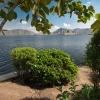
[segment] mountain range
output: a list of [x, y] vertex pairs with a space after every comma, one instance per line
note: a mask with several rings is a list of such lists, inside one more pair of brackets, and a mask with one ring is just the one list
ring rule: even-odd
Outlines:
[[[81, 28], [69, 29], [64, 28], [60, 28], [51, 33], [51, 35], [74, 35], [87, 34], [92, 34], [92, 30], [89, 28], [79, 29]], [[7, 36], [16, 35], [44, 35], [41, 33], [35, 33], [31, 31], [22, 29], [14, 29], [12, 30], [4, 30], [2, 34], [2, 32], [0, 32], [0, 36], [4, 35], [3, 34]]]
[[12, 30], [4, 30], [2, 34], [2, 32], [0, 32], [0, 36], [4, 34], [4, 35], [8, 36], [13, 35], [34, 35], [35, 33], [31, 31], [27, 30], [19, 29], [14, 29]]
[[89, 28], [79, 29], [81, 28], [69, 29], [64, 28], [60, 28], [58, 29], [53, 32], [52, 31], [52, 35], [58, 35], [56, 34], [63, 35], [73, 35], [86, 34], [92, 34], [92, 30]]

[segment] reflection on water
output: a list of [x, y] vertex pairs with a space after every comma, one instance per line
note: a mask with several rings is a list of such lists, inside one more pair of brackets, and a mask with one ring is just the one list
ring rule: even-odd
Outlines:
[[14, 48], [17, 47], [33, 47], [37, 49], [38, 50], [45, 48], [55, 48], [60, 49], [70, 54], [72, 59], [74, 60], [77, 65], [79, 65], [83, 64], [84, 55], [85, 45], [90, 39], [93, 36], [91, 35], [81, 35], [71, 36], [55, 35], [46, 35], [44, 36], [1, 36], [0, 39], [0, 75], [3, 74], [11, 72], [14, 70], [10, 56], [9, 52]]

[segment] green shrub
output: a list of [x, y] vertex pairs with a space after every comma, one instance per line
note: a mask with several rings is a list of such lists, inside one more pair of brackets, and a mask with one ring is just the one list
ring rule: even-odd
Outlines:
[[37, 53], [36, 49], [29, 47], [23, 47], [21, 48], [16, 48], [11, 51], [10, 54], [13, 61], [13, 64], [19, 75], [27, 74], [29, 72], [30, 68], [29, 64], [28, 63], [30, 62], [35, 63], [36, 61], [36, 53]]
[[78, 69], [76, 65], [75, 65], [73, 61], [71, 61], [70, 56], [62, 51], [61, 50], [51, 49], [45, 49], [38, 52], [33, 48], [25, 47], [23, 48], [16, 48], [11, 51], [11, 55], [13, 62], [14, 65], [17, 70], [18, 74], [23, 76], [23, 79], [27, 79], [26, 78], [29, 74], [30, 71], [31, 73], [30, 78], [33, 82], [34, 80], [40, 83], [44, 85], [54, 85], [65, 84], [69, 82], [70, 80], [74, 79], [77, 73]]
[[[95, 89], [95, 87], [94, 86], [89, 86], [89, 85], [85, 84], [82, 85], [82, 88], [78, 94], [80, 96], [78, 97], [79, 99], [77, 99], [77, 100], [80, 100], [81, 99], [81, 100], [100, 100], [100, 89], [98, 88]], [[76, 97], [77, 98], [77, 97]], [[76, 99], [75, 99], [76, 100]]]
[[87, 45], [86, 48], [85, 59], [86, 65], [87, 65], [92, 69], [94, 73], [99, 73], [100, 75], [100, 30], [99, 30], [97, 31], [96, 31], [90, 41]]
[[45, 84], [48, 85], [46, 84], [53, 85], [64, 84], [68, 83], [71, 79], [74, 79], [77, 73], [78, 69], [76, 65], [75, 65], [73, 61], [71, 61], [70, 56], [62, 51], [61, 50], [51, 49], [46, 49], [39, 51], [37, 54], [37, 59], [36, 64], [32, 63], [30, 63], [31, 69], [32, 72], [34, 77], [36, 78], [34, 79], [41, 82], [41, 84]]
[[60, 91], [60, 95], [59, 93], [56, 98], [58, 99], [56, 100], [60, 99], [58, 100], [100, 100], [100, 89], [98, 88], [94, 89], [96, 88], [94, 86], [90, 86], [86, 84], [83, 84], [81, 90], [77, 91], [76, 88], [77, 86], [79, 86], [74, 84], [76, 83], [72, 82], [69, 84], [71, 85], [69, 89], [64, 91], [62, 90], [62, 86], [61, 86], [58, 88], [56, 88]]
[[87, 45], [86, 49], [85, 58], [86, 65], [90, 67], [92, 69], [93, 73], [92, 81], [93, 81], [95, 89], [96, 88], [100, 88], [100, 84], [99, 86], [100, 80], [100, 30], [96, 31], [91, 39], [91, 40]]
[[[56, 99], [59, 100], [74, 100], [69, 98], [73, 98], [74, 98], [75, 95], [77, 98], [76, 93], [77, 95], [76, 91], [76, 87], [79, 85], [75, 85], [75, 82], [73, 81], [71, 81], [70, 84], [71, 85], [69, 89], [64, 91], [62, 90], [62, 86], [58, 87], [57, 90], [59, 90], [60, 94], [57, 95]], [[72, 93], [74, 93], [73, 97], [72, 96]], [[78, 100], [79, 100], [79, 99], [75, 99]], [[82, 99], [80, 99], [80, 100], [81, 100]]]

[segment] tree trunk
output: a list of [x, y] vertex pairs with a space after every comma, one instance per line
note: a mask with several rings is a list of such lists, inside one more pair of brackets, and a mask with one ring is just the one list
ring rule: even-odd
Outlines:
[[[0, 27], [0, 32], [1, 32], [3, 27], [7, 21], [7, 19], [5, 19], [1, 22]], [[4, 34], [3, 33], [3, 35], [4, 35]]]
[[[10, 10], [9, 12], [15, 9], [18, 5], [20, 1], [21, 0], [17, 0], [13, 6]], [[1, 22], [0, 27], [0, 32], [1, 32], [3, 27], [7, 21], [7, 19], [5, 19]], [[4, 35], [4, 34], [3, 33], [3, 35]]]

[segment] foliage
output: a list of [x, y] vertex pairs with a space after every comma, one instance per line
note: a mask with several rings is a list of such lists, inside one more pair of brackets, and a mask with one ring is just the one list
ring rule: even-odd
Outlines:
[[94, 74], [92, 78], [93, 80], [94, 86], [95, 88], [99, 88], [100, 84], [99, 86], [100, 80], [100, 30], [96, 30], [92, 38], [91, 39], [91, 40], [87, 45], [86, 49], [85, 58], [86, 65], [90, 67], [92, 69], [93, 73]]
[[[93, 7], [92, 5], [91, 7], [91, 5], [87, 7], [84, 5], [82, 5], [81, 1], [67, 0], [7, 0], [9, 1], [5, 0], [3, 1], [7, 1], [5, 2], [2, 1], [4, 0], [0, 0], [0, 6], [1, 4], [0, 11], [0, 18], [4, 19], [4, 22], [8, 21], [6, 20], [10, 21], [17, 19], [18, 15], [19, 16], [15, 10], [13, 10], [17, 7], [20, 8], [21, 11], [26, 13], [26, 20], [27, 22], [30, 18], [31, 20], [31, 26], [35, 26], [37, 31], [41, 31], [45, 34], [50, 34], [50, 33], [49, 29], [53, 26], [52, 25], [49, 21], [46, 16], [50, 14], [51, 12], [52, 14], [56, 13], [59, 17], [64, 16], [66, 15], [64, 14], [69, 14], [71, 18], [72, 14], [76, 14], [78, 18], [78, 22], [81, 22], [86, 23], [88, 19], [89, 21], [90, 19], [90, 17], [94, 15], [93, 14], [95, 11]], [[1, 22], [1, 28], [0, 26], [1, 30], [2, 28], [4, 24], [4, 23], [2, 24]], [[22, 21], [23, 17], [20, 21], [21, 23]], [[30, 13], [31, 12], [33, 13]]]
[[92, 38], [91, 37], [91, 41], [87, 44], [85, 56], [86, 65], [87, 65], [94, 71], [92, 72], [99, 73], [100, 75], [100, 30], [99, 30], [95, 31], [95, 32]]
[[36, 58], [36, 53], [37, 53], [36, 49], [29, 47], [23, 47], [21, 48], [16, 48], [11, 51], [10, 54], [13, 61], [13, 64], [17, 71], [19, 75], [27, 74], [29, 72], [30, 68], [29, 64], [27, 63], [30, 62], [34, 62], [35, 64]]
[[78, 69], [76, 65], [75, 65], [73, 61], [71, 61], [70, 56], [62, 51], [61, 50], [51, 49], [45, 49], [38, 52], [33, 48], [28, 47], [25, 47], [21, 48], [16, 48], [11, 51], [11, 55], [13, 62], [14, 65], [17, 70], [18, 74], [24, 76], [21, 78], [26, 79], [26, 78], [30, 72], [31, 73], [32, 73], [30, 77], [30, 78], [35, 80], [37, 82], [39, 82], [44, 85], [54, 85], [65, 84], [69, 82], [70, 80], [74, 79], [77, 73]]
[[45, 85], [49, 84], [47, 85], [55, 85], [64, 84], [68, 83], [71, 79], [75, 78], [76, 75], [78, 70], [77, 66], [73, 63], [75, 62], [72, 62], [69, 55], [60, 50], [52, 49], [46, 49], [42, 50], [37, 53], [37, 57], [36, 64], [32, 63], [33, 62], [29, 63], [31, 67], [31, 70], [36, 81], [38, 81], [42, 84]]
[[60, 91], [60, 95], [59, 93], [56, 98], [58, 99], [56, 100], [60, 99], [58, 100], [100, 100], [100, 89], [98, 88], [95, 89], [93, 86], [90, 86], [86, 84], [83, 84], [81, 90], [79, 91], [76, 90], [76, 87], [79, 85], [75, 85], [74, 81], [73, 83], [72, 81], [71, 86], [68, 90], [63, 91], [62, 88], [62, 86], [61, 86], [58, 88], [56, 88]]
[[60, 88], [56, 88], [60, 91], [60, 94], [57, 95], [56, 99], [65, 100], [69, 100], [70, 92], [68, 91], [62, 91], [62, 86], [58, 87]]
[[96, 20], [91, 26], [91, 27], [93, 30], [94, 31], [100, 30], [100, 13], [97, 13], [95, 16]]
[[[79, 92], [80, 98], [79, 100], [81, 99], [82, 100], [100, 100], [100, 89], [98, 88], [95, 89], [95, 87], [87, 85], [88, 84], [83, 84], [82, 87], [81, 91]], [[78, 98], [79, 98], [79, 97], [78, 96]], [[76, 100], [76, 99], [75, 98], [75, 100]], [[78, 99], [77, 98], [77, 100], [78, 100]]]
[[[71, 81], [70, 84], [72, 86], [69, 88], [69, 90], [66, 90], [64, 91], [62, 90], [62, 86], [58, 87], [57, 89], [60, 91], [60, 94], [57, 95], [56, 99], [60, 99], [60, 100], [70, 100], [71, 93], [74, 93], [74, 96], [76, 93], [75, 93], [76, 92], [76, 88], [78, 85], [75, 85], [74, 81]], [[70, 91], [69, 91], [70, 90]]]

